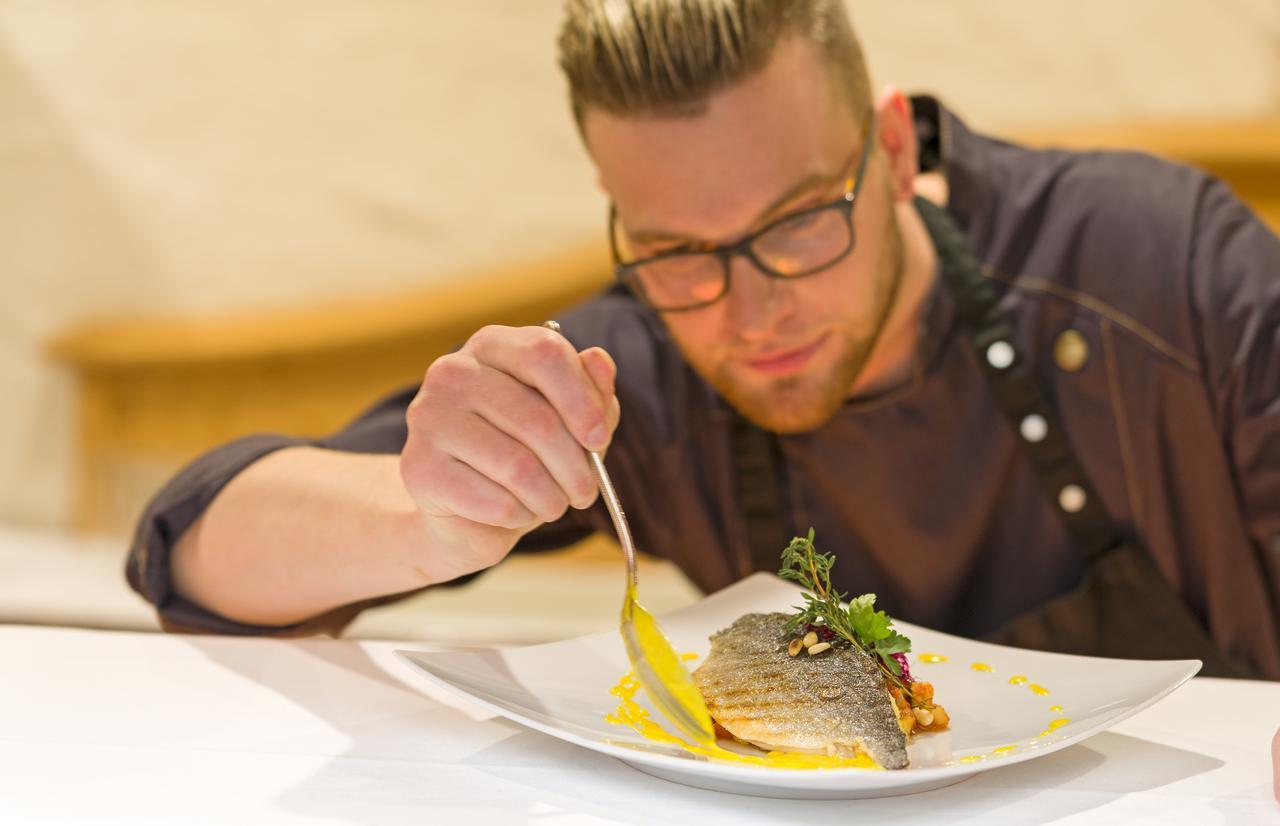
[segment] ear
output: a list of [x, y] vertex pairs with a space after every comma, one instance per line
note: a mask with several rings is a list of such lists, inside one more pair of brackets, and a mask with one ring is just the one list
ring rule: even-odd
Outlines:
[[902, 92], [893, 86], [888, 86], [880, 94], [875, 104], [878, 139], [887, 157], [895, 201], [910, 201], [914, 194], [914, 180], [918, 170], [918, 148], [910, 102]]

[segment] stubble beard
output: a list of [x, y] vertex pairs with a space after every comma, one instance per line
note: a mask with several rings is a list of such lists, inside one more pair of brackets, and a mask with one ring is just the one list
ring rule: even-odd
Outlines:
[[709, 375], [694, 362], [690, 362], [730, 405], [749, 421], [764, 429], [783, 434], [799, 433], [815, 430], [827, 422], [847, 400], [851, 387], [864, 370], [883, 332], [903, 279], [905, 260], [903, 239], [896, 214], [891, 211], [885, 233], [885, 257], [873, 276], [871, 324], [869, 329], [858, 330], [862, 320], [852, 321], [835, 332], [840, 353], [831, 367], [820, 372], [810, 371], [769, 380], [766, 384], [747, 385], [735, 380], [732, 363], [722, 361]]

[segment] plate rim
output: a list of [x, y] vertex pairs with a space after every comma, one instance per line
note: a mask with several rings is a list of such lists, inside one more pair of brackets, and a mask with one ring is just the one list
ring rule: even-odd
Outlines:
[[[1170, 683], [1131, 707], [1051, 743], [969, 763], [888, 770], [836, 767], [802, 771], [728, 762], [633, 748], [591, 738], [527, 717], [476, 695], [429, 670], [428, 666], [414, 657], [440, 657], [465, 653], [537, 650], [541, 648], [604, 638], [616, 632], [603, 631], [562, 640], [511, 647], [472, 646], [445, 651], [416, 651], [399, 647], [392, 651], [411, 667], [415, 675], [456, 698], [528, 728], [629, 763], [637, 763], [661, 769], [753, 785], [823, 789], [839, 786], [841, 780], [873, 776], [890, 781], [876, 784], [888, 788], [950, 778], [961, 779], [979, 773], [1032, 760], [1066, 749], [1113, 727], [1162, 700], [1196, 675], [1202, 667], [1200, 659], [1142, 660], [1047, 652], [973, 639], [905, 622], [894, 624], [903, 629], [918, 629], [934, 635], [968, 644], [1061, 660], [1066, 657], [1077, 661], [1182, 666], [1180, 671], [1175, 670]], [[732, 597], [733, 592], [761, 585], [764, 579], [798, 593], [801, 588], [765, 572], [758, 572], [682, 608], [657, 616], [663, 624], [707, 603]]]

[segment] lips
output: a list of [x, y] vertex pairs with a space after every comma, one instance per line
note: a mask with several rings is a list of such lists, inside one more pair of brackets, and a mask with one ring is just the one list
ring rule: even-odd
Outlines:
[[826, 340], [828, 334], [824, 334], [808, 344], [797, 347], [775, 350], [749, 357], [744, 362], [751, 368], [759, 372], [771, 375], [794, 373], [805, 366]]

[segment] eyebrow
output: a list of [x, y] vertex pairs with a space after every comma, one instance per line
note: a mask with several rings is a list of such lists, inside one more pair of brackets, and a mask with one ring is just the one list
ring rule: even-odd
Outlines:
[[[845, 172], [834, 175], [812, 173], [799, 181], [769, 204], [752, 223], [746, 234], [766, 223], [787, 205], [805, 195], [811, 194], [821, 186], [834, 184], [845, 179]], [[711, 240], [659, 230], [642, 230], [634, 232], [626, 230], [628, 236], [635, 242], [649, 244], [677, 243], [681, 246], [699, 246], [719, 243]]]

